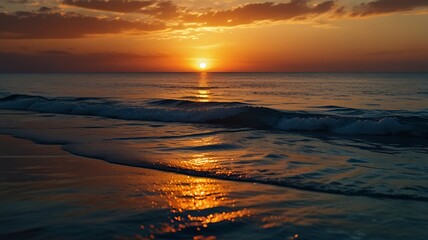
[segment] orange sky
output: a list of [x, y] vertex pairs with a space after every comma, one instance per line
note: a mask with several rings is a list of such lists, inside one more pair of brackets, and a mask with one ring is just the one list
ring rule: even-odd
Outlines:
[[197, 71], [200, 61], [206, 62], [208, 71], [264, 71], [297, 72], [428, 71], [428, 0], [315, 0], [255, 1], [232, 0], [216, 2], [191, 0], [175, 1], [153, 0], [5, 0], [0, 3], [0, 72], [113, 72], [130, 71], [134, 72], [157, 71]]

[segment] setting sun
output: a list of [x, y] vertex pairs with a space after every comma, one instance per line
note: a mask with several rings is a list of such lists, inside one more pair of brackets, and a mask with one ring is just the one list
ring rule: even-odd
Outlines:
[[199, 62], [199, 68], [202, 69], [206, 69], [207, 68], [207, 64], [205, 62], [201, 62], [200, 64]]

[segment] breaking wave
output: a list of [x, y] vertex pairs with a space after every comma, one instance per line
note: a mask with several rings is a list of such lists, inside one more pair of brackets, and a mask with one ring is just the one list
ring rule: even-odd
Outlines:
[[[428, 118], [423, 116], [407, 116], [396, 114], [386, 114], [373, 117], [366, 117], [359, 115], [335, 115], [328, 111], [327, 113], [296, 111], [284, 111], [236, 102], [198, 102], [183, 100], [162, 99], [154, 100], [137, 105], [101, 98], [48, 97], [18, 94], [12, 94], [0, 98], [0, 109], [35, 111], [36, 112], [78, 115], [85, 115], [128, 120], [160, 121], [167, 122], [203, 123], [234, 127], [291, 131], [325, 132], [350, 135], [394, 135], [407, 136], [428, 137]], [[356, 109], [351, 109], [354, 113]]]

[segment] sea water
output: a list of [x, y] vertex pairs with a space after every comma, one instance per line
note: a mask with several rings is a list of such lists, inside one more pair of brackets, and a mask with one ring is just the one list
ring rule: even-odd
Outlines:
[[[64, 150], [76, 155], [99, 159], [112, 163], [208, 178], [270, 185], [341, 197], [376, 199], [382, 201], [398, 201], [410, 204], [428, 203], [428, 73], [340, 73], [334, 74], [316, 73], [100, 73], [93, 74], [0, 74], [0, 107], [3, 111], [0, 132], [46, 144], [60, 144]], [[417, 236], [423, 238], [428, 233], [421, 229]], [[427, 224], [426, 211], [425, 217], [419, 216]]]

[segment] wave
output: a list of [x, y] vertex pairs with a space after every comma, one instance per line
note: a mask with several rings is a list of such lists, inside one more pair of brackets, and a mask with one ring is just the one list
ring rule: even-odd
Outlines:
[[255, 106], [238, 102], [197, 102], [185, 100], [161, 99], [150, 101], [140, 105], [128, 104], [123, 102], [100, 98], [47, 97], [18, 94], [12, 94], [0, 98], [0, 109], [35, 111], [35, 112], [93, 116], [129, 120], [195, 123], [219, 124], [227, 127], [250, 128], [288, 131], [323, 132], [350, 135], [390, 135], [428, 137], [428, 119], [423, 116], [409, 116], [393, 114], [386, 114], [375, 117], [370, 117], [334, 115], [329, 112], [323, 113], [296, 111], [284, 111], [263, 107]]
[[[101, 160], [115, 164], [156, 170], [200, 177], [205, 177], [230, 181], [256, 183], [285, 187], [314, 192], [335, 194], [351, 196], [362, 196], [376, 198], [381, 198], [407, 200], [423, 201], [428, 202], [428, 187], [421, 185], [414, 185], [398, 187], [384, 184], [380, 186], [372, 185], [364, 186], [364, 184], [353, 182], [348, 182], [339, 180], [331, 182], [318, 181], [310, 176], [321, 172], [307, 172], [293, 176], [287, 177], [278, 177], [261, 174], [249, 175], [247, 171], [241, 171], [239, 167], [234, 171], [215, 171], [185, 168], [186, 164], [183, 165], [170, 163], [166, 160], [150, 154], [145, 156], [144, 152], [129, 151], [126, 145], [115, 142], [104, 141], [100, 142], [90, 142], [82, 143], [78, 139], [72, 140], [55, 135], [47, 136], [14, 129], [2, 130], [0, 134], [7, 134], [16, 137], [30, 140], [40, 144], [49, 144], [62, 145], [62, 149], [74, 155]], [[237, 145], [219, 144], [221, 145], [211, 145], [193, 148], [192, 150], [212, 151], [237, 148]], [[356, 164], [363, 164], [367, 161], [355, 159], [349, 159], [348, 162]], [[181, 150], [190, 150], [188, 149], [178, 149]]]
[[166, 107], [181, 108], [204, 108], [223, 107], [234, 107], [245, 106], [246, 104], [238, 102], [199, 102], [186, 100], [164, 99], [157, 99], [155, 100], [149, 101], [148, 104], [156, 106]]
[[123, 150], [119, 150], [117, 146], [111, 146], [92, 144], [67, 144], [62, 147], [63, 150], [75, 155], [103, 160], [112, 163], [116, 164], [150, 169], [202, 177], [207, 177], [224, 180], [265, 184], [316, 192], [355, 196], [409, 200], [428, 201], [426, 193], [428, 189], [423, 186], [412, 186], [400, 188], [379, 188], [371, 186], [360, 186], [357, 184], [347, 184], [339, 182], [334, 182], [328, 183], [320, 181], [315, 181], [304, 174], [289, 177], [275, 178], [271, 178], [264, 175], [257, 176], [257, 175], [252, 176], [238, 171], [234, 173], [229, 171], [225, 174], [220, 171], [208, 171], [185, 168], [179, 165], [171, 164], [161, 161], [154, 161], [150, 158], [146, 158]]

